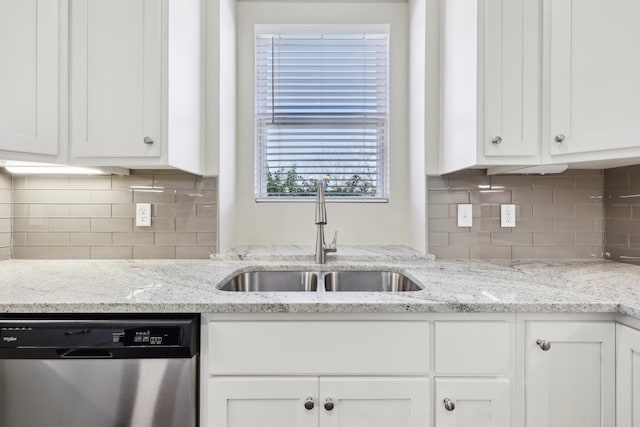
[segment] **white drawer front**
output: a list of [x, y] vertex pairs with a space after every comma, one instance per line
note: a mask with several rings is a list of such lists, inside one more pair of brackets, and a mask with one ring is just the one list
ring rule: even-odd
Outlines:
[[429, 367], [429, 329], [427, 321], [299, 321], [295, 322], [279, 321], [210, 322], [209, 327], [209, 373], [214, 375], [299, 374], [357, 374], [398, 375], [427, 374]]
[[509, 323], [504, 321], [437, 321], [435, 325], [434, 333], [435, 339], [434, 345], [435, 349], [435, 369], [437, 373], [466, 374], [506, 374], [510, 373], [511, 357], [511, 335]]

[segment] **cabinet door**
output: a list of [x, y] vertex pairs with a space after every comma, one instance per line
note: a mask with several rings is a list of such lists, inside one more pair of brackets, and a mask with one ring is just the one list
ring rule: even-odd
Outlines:
[[[423, 427], [429, 425], [429, 384], [427, 378], [399, 378], [395, 377], [379, 378], [320, 378], [320, 423], [322, 427]], [[332, 402], [333, 408], [327, 405]]]
[[[318, 427], [318, 414], [319, 408], [317, 403], [318, 387], [317, 377], [306, 378], [245, 377], [213, 378], [208, 381], [208, 401], [209, 427]], [[305, 401], [310, 396], [314, 402], [314, 407], [310, 409], [305, 409]]]
[[617, 407], [617, 427], [640, 427], [640, 331], [635, 330], [623, 325], [617, 325], [617, 391], [616, 395]]
[[436, 427], [511, 427], [511, 389], [509, 379], [442, 379], [438, 378], [436, 382], [435, 411]]
[[[162, 121], [162, 10], [164, 2], [156, 0], [71, 0], [71, 149], [73, 157], [154, 157], [161, 155]], [[147, 137], [154, 141], [150, 145], [144, 142]]]
[[[636, 147], [640, 138], [640, 78], [640, 51], [637, 44], [640, 39], [640, 3], [636, 0], [547, 0], [545, 4], [545, 17], [549, 17], [548, 51], [549, 65], [549, 134], [545, 138], [552, 155], [582, 153]], [[556, 142], [554, 138], [560, 135], [564, 136], [563, 142]]]
[[59, 21], [62, 5], [60, 1], [44, 0], [0, 0], [0, 150], [47, 155], [58, 155], [60, 63], [60, 50], [61, 41]]
[[484, 112], [485, 116], [484, 149], [485, 156], [508, 156], [537, 158], [539, 151], [539, 112], [539, 38], [540, 32], [539, 1], [523, 0], [506, 1], [498, 0], [486, 0], [484, 18]]
[[562, 426], [567, 427], [609, 427], [615, 425], [615, 330], [613, 322], [527, 322], [525, 337], [525, 383], [526, 427]]

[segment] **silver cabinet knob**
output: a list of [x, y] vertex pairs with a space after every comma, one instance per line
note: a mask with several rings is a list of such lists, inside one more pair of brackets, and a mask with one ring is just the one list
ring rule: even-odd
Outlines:
[[444, 406], [447, 411], [453, 411], [455, 408], [455, 403], [448, 398], [445, 398], [443, 401]]
[[154, 140], [150, 137], [146, 136], [148, 137], [145, 137], [143, 141], [145, 142], [143, 143], [150, 145], [154, 143]]
[[494, 137], [491, 141], [493, 144], [497, 144], [496, 145], [501, 143], [502, 142], [502, 138], [499, 136]]
[[544, 351], [549, 351], [551, 347], [551, 343], [545, 340], [539, 339], [536, 342], [537, 345]]
[[325, 410], [330, 411], [332, 411], [333, 410], [335, 405], [334, 404], [331, 398], [327, 398], [325, 401], [324, 406]]
[[312, 397], [307, 397], [304, 403], [304, 405], [305, 409], [310, 410], [314, 409], [315, 403]]
[[561, 134], [559, 134], [555, 136], [554, 141], [558, 143], [560, 143], [564, 142], [565, 138], [565, 135]]

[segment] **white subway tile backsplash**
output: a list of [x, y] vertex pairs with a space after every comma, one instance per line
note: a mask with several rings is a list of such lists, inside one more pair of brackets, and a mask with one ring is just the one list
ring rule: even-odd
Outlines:
[[96, 218], [92, 218], [90, 231], [93, 232], [131, 232], [133, 228], [133, 219], [125, 218], [112, 218], [108, 219]]
[[86, 218], [48, 218], [48, 231], [53, 232], [89, 232], [91, 227], [90, 219]]
[[[573, 170], [559, 175], [506, 175], [480, 176], [478, 170], [471, 174], [464, 171], [437, 178], [428, 177], [429, 187], [428, 203], [430, 252], [440, 258], [455, 259], [524, 259], [583, 258], [592, 259], [592, 254], [602, 251], [603, 207], [604, 171]], [[474, 215], [472, 228], [458, 228], [454, 218], [456, 203], [466, 203], [465, 197], [473, 204]], [[516, 227], [512, 229], [502, 228], [500, 224], [500, 204], [512, 203], [516, 205]], [[555, 252], [556, 247], [562, 248]]]
[[196, 239], [197, 233], [193, 232], [159, 232], [155, 234], [155, 246], [174, 246], [178, 247], [191, 246], [195, 247], [198, 244]]
[[74, 176], [76, 177], [70, 177], [69, 188], [74, 189], [104, 189], [106, 190], [111, 189], [111, 176], [102, 176], [80, 177]]
[[[175, 170], [133, 170], [131, 176], [71, 176], [45, 177], [39, 176], [15, 177], [12, 191], [11, 178], [0, 170], [0, 261], [5, 253], [10, 253], [13, 240], [14, 257], [39, 259], [54, 258], [130, 259], [135, 258], [208, 258], [211, 252], [216, 252], [217, 211], [217, 179], [200, 177]], [[152, 227], [134, 227], [135, 202], [152, 202]], [[2, 250], [8, 239], [7, 251]], [[176, 231], [179, 217], [180, 230]], [[13, 229], [10, 223], [13, 215]]]
[[108, 218], [112, 216], [112, 209], [111, 205], [107, 204], [75, 204], [73, 205], [69, 205], [68, 213], [67, 216], [77, 218]]
[[178, 246], [175, 248], [176, 252], [176, 259], [204, 259], [208, 258], [213, 253], [206, 247], [182, 247]]
[[90, 249], [90, 255], [91, 259], [133, 259], [133, 247], [124, 247], [102, 246], [91, 246]]
[[113, 246], [154, 246], [154, 233], [119, 233], [117, 232], [112, 234], [112, 242]]
[[217, 233], [213, 232], [198, 232], [196, 234], [197, 242], [197, 246], [205, 246], [211, 248], [215, 248], [217, 245]]
[[91, 203], [96, 204], [104, 203], [105, 204], [119, 204], [132, 203], [133, 199], [133, 191], [125, 189], [119, 189], [115, 190], [91, 190]]
[[51, 246], [62, 246], [69, 247], [69, 233], [49, 233], [31, 232], [27, 232], [26, 235], [26, 245], [31, 247], [36, 246], [42, 246], [46, 247]]
[[640, 232], [640, 190], [640, 165], [629, 166], [605, 170], [604, 219], [595, 226], [603, 227], [605, 239], [604, 247], [605, 259], [640, 264], [640, 248], [638, 236]]
[[70, 246], [90, 246], [112, 246], [112, 233], [70, 233]]
[[172, 259], [176, 258], [176, 247], [133, 247], [133, 259]]

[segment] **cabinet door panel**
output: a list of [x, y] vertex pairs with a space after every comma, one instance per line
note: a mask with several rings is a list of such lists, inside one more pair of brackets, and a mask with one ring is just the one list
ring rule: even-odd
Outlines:
[[[242, 378], [214, 378], [209, 380], [208, 387], [208, 399], [209, 427], [318, 427], [318, 407], [317, 403], [318, 385], [318, 378], [264, 378], [248, 377]], [[311, 410], [305, 409], [304, 405], [306, 397], [312, 397], [316, 403], [315, 407]]]
[[[637, 42], [640, 38], [640, 3], [636, 0], [554, 0], [546, 2], [550, 19], [550, 78], [549, 96], [550, 100], [550, 133], [547, 137], [552, 155], [572, 154], [633, 147], [637, 147], [640, 139], [640, 83], [640, 52], [637, 48]], [[561, 134], [566, 137], [562, 143], [554, 142], [554, 137]]]
[[640, 427], [640, 331], [635, 330], [623, 325], [617, 325], [617, 410], [617, 427]]
[[59, 24], [60, 2], [50, 0], [0, 0], [0, 57], [2, 61], [0, 68], [0, 150], [49, 155], [56, 155], [58, 151], [59, 109], [59, 47], [60, 39]]
[[438, 374], [443, 375], [454, 373], [461, 374], [509, 374], [511, 367], [511, 343], [512, 329], [509, 323], [504, 321], [434, 321], [434, 347], [435, 369]]
[[[72, 75], [71, 86], [72, 101], [71, 106], [72, 151], [75, 157], [152, 157], [161, 155], [162, 125], [162, 2], [155, 0], [74, 0], [71, 4], [72, 47], [71, 52]], [[154, 144], [144, 144], [145, 136], [154, 139]]]
[[[300, 322], [278, 321], [212, 322], [209, 328], [209, 339], [217, 344], [209, 354], [209, 373], [224, 375], [234, 374], [299, 375], [319, 374], [332, 375], [367, 374], [386, 375], [427, 374], [429, 367], [429, 328], [425, 321], [354, 321], [344, 322], [310, 321]], [[398, 354], [404, 355], [402, 364], [389, 363]], [[261, 354], [257, 360], [254, 354]]]
[[[484, 379], [436, 379], [435, 413], [436, 417], [436, 427], [511, 427], [511, 388], [509, 380], [505, 379], [488, 380]], [[444, 403], [444, 399], [448, 399], [456, 406], [451, 410], [446, 410]]]
[[[428, 410], [429, 406], [429, 384], [427, 378], [403, 378], [391, 377], [379, 379], [364, 378], [320, 378], [320, 426], [326, 427], [423, 427], [429, 424]], [[331, 399], [335, 406], [332, 410], [325, 409], [324, 405], [327, 398]]]
[[[539, 51], [539, 10], [537, 1], [523, 0], [508, 1], [496, 0], [487, 0], [485, 4], [485, 56], [484, 69], [485, 123], [484, 150], [485, 156], [536, 156], [538, 152], [538, 107], [539, 69], [538, 65]], [[503, 141], [498, 144], [492, 143], [493, 138], [500, 136]]]
[[[609, 427], [615, 424], [615, 333], [613, 324], [601, 322], [528, 322], [526, 333], [526, 365], [525, 369], [526, 381], [526, 427], [560, 426], [567, 427]], [[550, 343], [550, 348], [545, 352], [536, 342], [539, 338]]]

